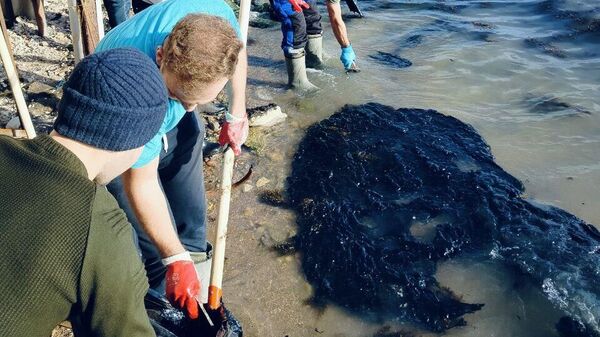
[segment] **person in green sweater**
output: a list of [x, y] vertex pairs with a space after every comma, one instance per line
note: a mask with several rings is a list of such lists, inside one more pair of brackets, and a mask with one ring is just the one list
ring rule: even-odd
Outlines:
[[148, 286], [144, 267], [134, 245], [132, 228], [125, 215], [104, 185], [131, 167], [140, 155], [143, 147], [159, 130], [167, 109], [168, 93], [158, 69], [153, 61], [135, 49], [120, 48], [87, 56], [76, 66], [65, 86], [53, 132], [30, 140], [19, 140], [0, 135], [0, 269], [2, 273], [0, 280], [0, 336], [23, 337], [49, 337], [54, 326], [66, 319], [72, 320], [75, 336], [149, 337], [155, 335], [144, 307], [144, 299]]

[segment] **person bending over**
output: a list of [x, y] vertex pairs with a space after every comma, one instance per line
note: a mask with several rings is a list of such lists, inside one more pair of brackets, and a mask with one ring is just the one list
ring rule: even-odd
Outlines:
[[156, 65], [139, 51], [132, 49], [115, 49], [86, 57], [77, 65], [64, 87], [64, 94], [58, 106], [58, 115], [51, 135], [42, 135], [32, 140], [19, 140], [0, 135], [0, 247], [0, 262], [2, 273], [0, 280], [0, 335], [15, 337], [48, 337], [56, 325], [68, 318], [73, 324], [75, 336], [155, 337], [144, 307], [144, 297], [149, 287], [144, 268], [132, 240], [132, 229], [124, 213], [104, 185], [131, 167], [140, 155], [143, 147], [156, 133], [162, 124], [167, 104], [167, 92]]
[[198, 314], [197, 296], [206, 303], [211, 262], [210, 257], [211, 252], [206, 240], [206, 206], [202, 164], [202, 148], [204, 136], [204, 126], [192, 111], [197, 105], [211, 102], [230, 80], [231, 90], [230, 108], [218, 139], [222, 145], [229, 144], [238, 155], [248, 134], [248, 122], [245, 109], [246, 53], [239, 38], [239, 28], [234, 14], [230, 7], [221, 0], [168, 0], [145, 9], [110, 31], [98, 45], [97, 51], [126, 46], [136, 48], [154, 60], [162, 75], [170, 96], [167, 113], [159, 132], [147, 143], [140, 158], [133, 167], [109, 185], [109, 190], [114, 195], [134, 226], [152, 289], [165, 294], [173, 304], [183, 309], [194, 319]]

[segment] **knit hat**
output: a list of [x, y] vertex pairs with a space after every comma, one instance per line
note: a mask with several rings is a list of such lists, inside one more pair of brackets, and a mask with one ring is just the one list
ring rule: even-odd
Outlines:
[[58, 115], [53, 129], [64, 136], [98, 148], [114, 151], [123, 151], [133, 149], [144, 145], [157, 134], [167, 111], [168, 95], [164, 82], [156, 64], [147, 56], [138, 50], [129, 48], [118, 48], [92, 54], [80, 61], [63, 87], [63, 96], [58, 107]]

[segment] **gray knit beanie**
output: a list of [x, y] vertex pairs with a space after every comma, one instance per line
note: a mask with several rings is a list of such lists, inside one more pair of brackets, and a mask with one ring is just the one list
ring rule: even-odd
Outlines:
[[98, 148], [114, 151], [124, 151], [142, 146], [157, 134], [167, 111], [168, 95], [164, 82], [156, 64], [147, 56], [138, 50], [129, 48], [119, 48], [92, 54], [86, 57], [76, 66], [63, 89], [63, 96], [58, 107], [58, 115], [53, 129], [64, 136]]

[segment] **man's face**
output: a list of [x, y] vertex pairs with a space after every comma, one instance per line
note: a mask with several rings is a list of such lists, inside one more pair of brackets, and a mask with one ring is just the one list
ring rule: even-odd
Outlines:
[[209, 103], [214, 100], [221, 91], [222, 91], [228, 80], [227, 78], [223, 78], [207, 85], [196, 93], [186, 95], [181, 89], [180, 81], [168, 70], [161, 66], [161, 73], [165, 82], [168, 92], [170, 98], [179, 101], [183, 106], [186, 111], [193, 111], [197, 105], [201, 105]]
[[192, 94], [186, 94], [181, 90], [182, 86], [178, 78], [168, 69], [163, 64], [163, 47], [158, 47], [156, 53], [156, 61], [159, 66], [162, 75], [170, 97], [171, 99], [179, 101], [183, 106], [186, 111], [193, 111], [197, 105], [201, 105], [209, 103], [214, 100], [223, 89], [228, 80], [227, 78], [223, 78], [210, 83], [196, 93]]

